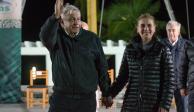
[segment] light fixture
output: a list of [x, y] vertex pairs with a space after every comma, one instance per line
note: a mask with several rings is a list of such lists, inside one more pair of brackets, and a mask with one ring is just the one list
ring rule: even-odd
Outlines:
[[32, 68], [32, 78], [35, 79], [36, 79], [36, 67], [34, 65]]

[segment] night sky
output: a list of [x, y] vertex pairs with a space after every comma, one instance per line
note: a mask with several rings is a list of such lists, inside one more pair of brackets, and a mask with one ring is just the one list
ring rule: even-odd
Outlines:
[[[35, 41], [39, 40], [38, 36], [40, 29], [40, 28], [45, 21], [49, 16], [53, 14], [54, 10], [54, 6], [55, 0], [26, 0], [26, 2], [24, 10], [22, 17], [22, 41], [26, 40], [31, 41]], [[187, 33], [187, 18], [186, 20], [187, 14], [186, 16], [185, 0], [170, 0], [171, 2], [172, 7], [177, 20], [179, 21], [186, 30]], [[193, 6], [191, 5], [194, 5], [194, 1], [192, 0], [188, 0], [189, 4], [190, 27], [191, 37], [194, 37], [194, 21], [190, 21], [193, 20], [194, 20], [194, 13], [191, 13], [192, 11]], [[168, 16], [166, 9], [164, 6], [164, 4], [161, 4], [162, 7], [160, 13], [161, 18], [163, 18], [167, 20], [169, 19]], [[161, 0], [161, 3], [163, 3], [163, 0]], [[189, 34], [187, 34], [183, 36], [187, 36]]]
[[[33, 41], [39, 40], [38, 35], [40, 28], [47, 18], [52, 14], [54, 10], [54, 6], [55, 0], [26, 0], [26, 2], [23, 13], [22, 18], [22, 41], [26, 40]], [[48, 2], [49, 1], [51, 2]]]
[[[174, 13], [176, 17], [177, 21], [179, 21], [186, 30], [187, 31], [185, 32], [189, 32], [188, 31], [187, 22], [186, 6], [186, 0], [170, 0], [171, 2], [172, 7], [174, 11]], [[189, 14], [189, 19], [190, 31], [191, 37], [194, 37], [194, 21], [191, 20], [194, 20], [194, 15], [193, 11], [194, 9], [193, 4], [194, 6], [194, 1], [192, 0], [188, 0]], [[188, 37], [188, 34], [188, 33], [187, 34], [187, 35], [184, 35]]]

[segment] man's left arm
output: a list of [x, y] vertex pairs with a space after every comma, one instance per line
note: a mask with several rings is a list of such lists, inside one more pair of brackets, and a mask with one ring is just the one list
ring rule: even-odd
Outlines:
[[96, 64], [96, 68], [98, 72], [98, 81], [100, 88], [100, 89], [102, 93], [102, 97], [108, 97], [108, 95], [110, 87], [110, 78], [108, 76], [108, 71], [107, 73], [108, 67], [108, 65], [103, 51], [100, 39], [98, 38], [96, 38], [97, 48], [98, 46], [98, 52], [99, 52], [97, 56]]

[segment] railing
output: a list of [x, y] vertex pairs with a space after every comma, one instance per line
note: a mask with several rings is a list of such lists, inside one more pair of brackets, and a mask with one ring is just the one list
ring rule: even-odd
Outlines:
[[[48, 51], [43, 45], [40, 41], [33, 42], [29, 41], [24, 41], [22, 44], [21, 51], [21, 55], [25, 55], [32, 56], [41, 55], [45, 56], [46, 68], [48, 70], [49, 74], [48, 81], [49, 79], [49, 86], [53, 85], [52, 78], [52, 74], [51, 63], [50, 56]], [[124, 50], [126, 45], [126, 42], [122, 40], [120, 40], [116, 43], [111, 40], [107, 40], [106, 43], [102, 42], [102, 44], [105, 55], [115, 55], [115, 72], [117, 76], [118, 72], [121, 62], [123, 55]]]

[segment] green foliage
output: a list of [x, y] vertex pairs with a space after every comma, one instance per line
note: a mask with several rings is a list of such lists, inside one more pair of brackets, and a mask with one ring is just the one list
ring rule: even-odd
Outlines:
[[[115, 41], [119, 40], [123, 40], [127, 41], [136, 35], [136, 25], [137, 19], [141, 14], [145, 13], [149, 13], [153, 15], [157, 13], [158, 12], [160, 7], [160, 1], [154, 2], [151, 0], [129, 0], [131, 1], [120, 2], [112, 4], [111, 6], [104, 10], [103, 22], [102, 35], [102, 40], [105, 40], [110, 39]], [[165, 22], [163, 22], [157, 21], [157, 22], [159, 25], [159, 29], [165, 27]]]
[[82, 20], [86, 22], [87, 22], [87, 0], [75, 0], [74, 6], [75, 4], [78, 8], [79, 7], [80, 10], [82, 14]]

